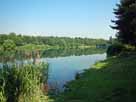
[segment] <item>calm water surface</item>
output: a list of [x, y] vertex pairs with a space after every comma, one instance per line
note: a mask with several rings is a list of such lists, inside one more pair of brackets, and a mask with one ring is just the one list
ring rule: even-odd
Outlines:
[[66, 83], [67, 82], [71, 80], [74, 80], [75, 78], [76, 73], [81, 72], [85, 69], [87, 69], [91, 67], [92, 65], [98, 61], [103, 60], [106, 58], [106, 54], [105, 53], [103, 54], [95, 54], [89, 55], [73, 56], [75, 55], [71, 56], [64, 57], [50, 58], [43, 58], [42, 61], [47, 61], [49, 64], [49, 71], [48, 82], [49, 86], [59, 88], [57, 89], [62, 90], [64, 89], [63, 87]]

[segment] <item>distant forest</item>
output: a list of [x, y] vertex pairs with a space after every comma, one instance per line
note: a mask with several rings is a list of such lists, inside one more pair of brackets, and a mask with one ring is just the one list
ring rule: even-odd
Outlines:
[[62, 47], [66, 47], [81, 46], [96, 46], [98, 44], [106, 44], [107, 42], [107, 40], [101, 39], [97, 39], [85, 38], [75, 37], [77, 38], [63, 37], [55, 37], [49, 36], [51, 37], [43, 36], [29, 36], [18, 34], [20, 35], [13, 33], [9, 33], [11, 34], [0, 34], [0, 45], [3, 45], [4, 41], [7, 40], [12, 40], [16, 45], [17, 46], [23, 46], [28, 44], [41, 45], [57, 46]]

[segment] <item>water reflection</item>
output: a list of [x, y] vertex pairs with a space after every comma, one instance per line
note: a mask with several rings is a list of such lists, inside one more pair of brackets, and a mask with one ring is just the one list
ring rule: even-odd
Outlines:
[[75, 55], [75, 56], [86, 55], [94, 54], [98, 53], [101, 54], [99, 53], [103, 53], [107, 50], [105, 49], [101, 49], [91, 48], [87, 48], [85, 49], [63, 49], [51, 50], [53, 49], [49, 50], [41, 51], [41, 56], [43, 57], [50, 58], [59, 57], [63, 57]]
[[83, 70], [88, 68], [92, 65], [97, 61], [102, 60], [106, 58], [106, 54], [104, 54], [105, 50], [106, 49], [92, 49], [88, 48], [90, 49], [65, 49], [47, 50], [43, 50], [27, 51], [23, 51], [7, 52], [3, 53], [0, 57], [0, 65], [2, 68], [2, 65], [6, 64], [8, 65], [15, 64], [19, 66], [24, 66], [22, 65], [31, 63], [35, 64], [38, 64], [44, 62], [48, 62], [49, 64], [48, 72], [47, 70], [46, 70], [48, 74], [45, 75], [48, 81], [48, 85], [45, 84], [44, 87], [46, 91], [49, 89], [56, 93], [63, 90], [64, 89], [63, 86], [69, 81], [75, 79], [76, 72], [77, 73], [83, 71]]
[[3, 52], [0, 56], [0, 62], [4, 63], [8, 62], [12, 62], [12, 63], [16, 61], [20, 61], [24, 62], [24, 60], [33, 60], [34, 65], [35, 63], [39, 63], [40, 62], [40, 58], [50, 58], [59, 57], [63, 57], [75, 55], [76, 56], [87, 55], [99, 53], [100, 55], [100, 53], [104, 53], [105, 51], [105, 49], [100, 49], [88, 48], [86, 49], [59, 49], [43, 50], [27, 51], [24, 50], [11, 52]]

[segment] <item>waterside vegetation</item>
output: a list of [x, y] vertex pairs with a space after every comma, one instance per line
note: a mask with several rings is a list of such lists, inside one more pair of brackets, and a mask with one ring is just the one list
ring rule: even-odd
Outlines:
[[47, 76], [49, 75], [46, 75], [48, 70], [48, 64], [42, 63], [38, 63], [40, 64], [34, 64], [36, 65], [31, 64], [19, 65], [3, 65], [3, 66], [0, 70], [0, 102], [44, 102], [48, 100], [47, 94], [48, 93], [44, 91], [44, 84], [47, 84]]

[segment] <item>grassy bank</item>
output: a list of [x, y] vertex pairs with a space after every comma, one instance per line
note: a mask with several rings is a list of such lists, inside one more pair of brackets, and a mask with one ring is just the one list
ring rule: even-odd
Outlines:
[[42, 64], [34, 65], [30, 64], [28, 65], [24, 65], [20, 67], [21, 66], [15, 65], [11, 66], [7, 65], [4, 65], [2, 69], [0, 69], [0, 102], [44, 102], [48, 101], [48, 96], [47, 98], [46, 94], [43, 89], [43, 83], [46, 83], [47, 78], [46, 78], [48, 69], [46, 68], [48, 68], [47, 64], [41, 63]]
[[88, 70], [87, 70], [82, 74], [81, 74], [79, 79], [69, 82], [67, 85], [66, 91], [63, 93], [57, 98], [56, 97], [56, 102], [135, 102], [136, 100], [136, 58], [136, 54], [124, 54], [126, 55], [116, 57], [108, 58], [107, 60], [96, 63], [93, 67]]

